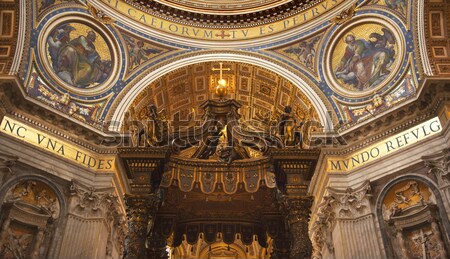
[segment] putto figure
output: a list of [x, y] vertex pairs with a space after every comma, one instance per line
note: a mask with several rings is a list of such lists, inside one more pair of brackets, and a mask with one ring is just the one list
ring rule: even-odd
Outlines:
[[369, 40], [358, 38], [351, 34], [347, 35], [344, 40], [347, 45], [345, 52], [334, 72], [336, 77], [356, 90], [363, 91], [379, 85], [391, 72], [390, 68], [395, 60], [395, 40], [391, 32], [387, 28], [382, 28], [383, 34], [375, 33], [370, 33], [369, 38], [374, 40]]
[[74, 39], [71, 38], [71, 32], [76, 30], [72, 25], [62, 25], [52, 31], [47, 41], [48, 47], [48, 51], [52, 64], [53, 69], [62, 80], [70, 85], [82, 88], [88, 88], [94, 85], [102, 83], [106, 80], [110, 73], [111, 69], [111, 60], [102, 60], [99, 53], [97, 51], [94, 43], [98, 37], [94, 31], [88, 31], [86, 35], [81, 35]]

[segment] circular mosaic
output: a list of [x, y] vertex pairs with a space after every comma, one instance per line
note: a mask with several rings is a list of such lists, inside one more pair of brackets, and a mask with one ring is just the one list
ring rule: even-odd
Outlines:
[[363, 95], [374, 92], [389, 83], [395, 75], [398, 70], [402, 60], [404, 49], [402, 42], [396, 29], [385, 22], [376, 21], [376, 19], [363, 19], [339, 31], [333, 42], [327, 56], [328, 61], [327, 72], [328, 78], [331, 82], [331, 87], [344, 95], [357, 96]]
[[42, 30], [45, 32], [40, 34], [39, 42], [42, 42], [39, 49], [39, 55], [48, 73], [57, 83], [57, 85], [79, 94], [87, 94], [91, 95], [103, 91], [111, 86], [118, 76], [121, 63], [118, 53], [118, 48], [111, 34], [100, 24], [94, 21], [92, 23], [88, 22], [88, 18], [81, 15], [76, 17], [72, 16], [53, 17], [53, 21], [48, 23]]
[[61, 80], [72, 86], [82, 88], [92, 88], [104, 82], [110, 76], [112, 67], [112, 54], [104, 38], [96, 30], [81, 23], [64, 23], [52, 29], [46, 41], [47, 47], [47, 56], [53, 70]]

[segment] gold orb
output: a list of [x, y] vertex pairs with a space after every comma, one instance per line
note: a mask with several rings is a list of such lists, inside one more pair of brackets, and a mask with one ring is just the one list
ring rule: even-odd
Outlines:
[[227, 83], [225, 79], [220, 79], [219, 81], [218, 79], [218, 84], [222, 86], [226, 86], [226, 82]]
[[220, 85], [220, 84], [216, 86], [216, 94], [220, 97], [225, 97], [227, 93], [227, 89], [226, 85]]

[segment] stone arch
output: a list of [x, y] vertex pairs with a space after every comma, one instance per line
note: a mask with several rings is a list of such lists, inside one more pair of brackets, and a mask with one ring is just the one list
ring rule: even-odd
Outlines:
[[52, 257], [56, 244], [52, 241], [61, 230], [61, 224], [64, 220], [64, 216], [66, 213], [66, 201], [59, 188], [53, 183], [41, 176], [33, 175], [24, 175], [9, 180], [0, 191], [0, 200], [3, 217], [0, 222], [0, 258], [9, 254], [20, 254], [26, 258], [40, 258], [44, 256], [48, 256]]
[[443, 240], [445, 247], [448, 252], [448, 246], [450, 238], [449, 234], [450, 226], [449, 222], [443, 202], [442, 196], [438, 188], [433, 181], [428, 178], [418, 174], [407, 174], [394, 179], [385, 184], [381, 190], [377, 198], [375, 206], [382, 239], [386, 252], [387, 258], [396, 258], [394, 254], [394, 249], [388, 235], [388, 227], [384, 219], [383, 214], [383, 203], [389, 191], [398, 184], [405, 182], [412, 181], [416, 181], [428, 187], [431, 193], [434, 197], [437, 209], [438, 216], [442, 226], [441, 234], [444, 240]]
[[297, 75], [292, 71], [282, 66], [271, 60], [258, 56], [244, 54], [236, 52], [226, 52], [222, 53], [203, 53], [194, 55], [168, 63], [165, 65], [152, 71], [132, 87], [123, 97], [117, 105], [112, 116], [109, 129], [112, 131], [119, 131], [120, 128], [123, 121], [124, 114], [138, 94], [146, 88], [150, 83], [164, 75], [179, 68], [193, 64], [220, 60], [224, 60], [249, 64], [253, 64], [258, 66], [272, 69], [278, 74], [288, 80], [294, 85], [300, 89], [311, 102], [318, 114], [321, 123], [324, 127], [325, 131], [333, 130], [333, 124], [327, 106], [314, 89], [308, 85], [306, 81]]
[[37, 181], [41, 182], [49, 187], [54, 191], [57, 196], [60, 206], [60, 216], [65, 215], [67, 207], [67, 202], [65, 196], [61, 190], [56, 184], [44, 177], [39, 175], [21, 175], [23, 176], [16, 177], [11, 179], [4, 184], [0, 190], [0, 207], [4, 203], [7, 193], [19, 183], [22, 181], [30, 180], [33, 181]]

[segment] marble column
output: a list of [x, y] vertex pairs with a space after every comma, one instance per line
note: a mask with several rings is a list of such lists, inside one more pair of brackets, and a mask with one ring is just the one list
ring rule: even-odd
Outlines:
[[287, 215], [288, 219], [289, 229], [291, 240], [290, 259], [296, 259], [311, 258], [312, 250], [312, 245], [308, 233], [308, 228], [311, 210], [311, 207], [313, 203], [313, 197], [309, 196], [300, 196], [298, 197], [289, 197], [287, 201]]
[[147, 258], [146, 240], [147, 234], [147, 229], [149, 216], [148, 211], [148, 197], [135, 195], [125, 195], [126, 212], [128, 227], [128, 234], [125, 239], [124, 254], [124, 259], [142, 259]]

